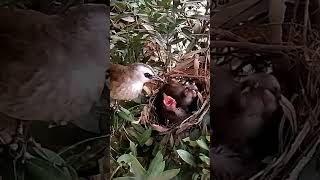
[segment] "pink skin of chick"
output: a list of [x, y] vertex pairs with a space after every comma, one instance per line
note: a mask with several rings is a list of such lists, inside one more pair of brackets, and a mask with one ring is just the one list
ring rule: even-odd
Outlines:
[[169, 96], [164, 93], [163, 92], [164, 100], [163, 98], [163, 103], [166, 109], [175, 113], [178, 117], [183, 119], [186, 118], [187, 114], [183, 109], [178, 107], [178, 108], [176, 107], [177, 103], [175, 99], [170, 96]]

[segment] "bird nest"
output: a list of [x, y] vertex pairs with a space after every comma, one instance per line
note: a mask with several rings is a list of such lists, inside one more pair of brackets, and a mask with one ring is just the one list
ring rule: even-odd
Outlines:
[[[308, 39], [312, 40], [308, 44], [301, 46], [275, 46], [249, 42], [234, 42], [243, 40], [251, 37], [246, 37], [248, 30], [244, 30], [242, 35], [240, 26], [235, 34], [228, 30], [216, 29], [211, 36], [220, 39], [234, 40], [232, 41], [222, 41], [210, 42], [217, 47], [213, 53], [215, 58], [222, 63], [228, 62], [235, 71], [237, 68], [244, 69], [251, 75], [253, 68], [265, 71], [269, 71], [267, 66], [275, 66], [274, 62], [278, 68], [273, 71], [277, 78], [282, 81], [281, 88], [283, 93], [290, 101], [294, 107], [293, 111], [296, 115], [294, 122], [298, 127], [296, 131], [291, 132], [290, 136], [283, 144], [278, 153], [273, 156], [268, 162], [266, 166], [250, 175], [247, 179], [251, 180], [264, 179], [296, 179], [303, 170], [312, 159], [320, 142], [319, 122], [320, 116], [319, 94], [318, 91], [320, 86], [319, 71], [320, 62], [319, 47], [320, 37], [317, 31], [311, 30], [308, 34]], [[303, 42], [303, 28], [299, 27], [294, 28], [283, 25], [285, 31], [283, 39], [296, 44]], [[284, 120], [280, 118], [279, 134], [285, 132], [285, 127], [282, 122]], [[289, 29], [292, 36], [287, 37]], [[256, 33], [263, 34], [263, 30]], [[256, 32], [251, 28], [251, 33]], [[253, 24], [252, 27], [260, 26]], [[248, 26], [243, 26], [243, 28], [248, 28]], [[258, 37], [262, 41], [263, 37]], [[236, 163], [235, 159], [232, 163]]]
[[[295, 60], [299, 67], [295, 74], [297, 74], [290, 79], [286, 79], [289, 81], [287, 85], [290, 86], [290, 80], [299, 88], [295, 88], [294, 92], [290, 92], [290, 87], [284, 87], [287, 93], [286, 95], [294, 106], [294, 112], [296, 116], [295, 120], [298, 127], [296, 131], [291, 134], [291, 138], [285, 142], [284, 146], [280, 150], [276, 157], [264, 168], [251, 177], [250, 180], [263, 179], [298, 179], [298, 178], [313, 158], [318, 158], [314, 156], [317, 148], [320, 142], [319, 124], [320, 114], [319, 95], [318, 90], [320, 86], [319, 72], [320, 68], [319, 67], [320, 63], [319, 60], [314, 61], [315, 59], [319, 59], [318, 48], [315, 48], [320, 40], [317, 32], [310, 32], [309, 37], [315, 40], [314, 43], [311, 43], [308, 50], [300, 50], [293, 52], [288, 52], [288, 56], [292, 59]], [[280, 124], [279, 133], [283, 133], [285, 130], [283, 124]], [[302, 31], [298, 29], [293, 30], [297, 32]], [[300, 177], [304, 180], [305, 178]]]
[[[162, 75], [166, 82], [160, 82], [156, 84], [146, 84], [147, 90], [151, 95], [148, 105], [145, 106], [141, 114], [140, 121], [141, 123], [153, 128], [153, 129], [161, 134], [165, 134], [172, 133], [179, 134], [193, 127], [201, 124], [205, 118], [205, 115], [208, 114], [210, 105], [209, 82], [210, 73], [209, 70], [209, 58], [208, 56], [209, 52], [208, 48], [202, 49], [184, 55], [180, 58], [181, 62], [174, 68], [170, 70]], [[163, 121], [162, 115], [159, 111], [159, 106], [162, 102], [161, 97], [162, 99], [163, 95], [162, 88], [168, 83], [173, 80], [181, 85], [185, 85], [191, 82], [196, 85], [198, 90], [196, 96], [193, 100], [192, 105], [193, 105], [192, 112], [188, 116], [177, 122]]]

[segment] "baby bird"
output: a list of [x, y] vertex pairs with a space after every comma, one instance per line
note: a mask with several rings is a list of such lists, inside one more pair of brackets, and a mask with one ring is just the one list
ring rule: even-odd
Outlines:
[[193, 84], [186, 83], [185, 85], [181, 85], [181, 84], [172, 80], [172, 81], [164, 85], [162, 89], [162, 92], [172, 97], [176, 100], [178, 108], [179, 107], [180, 107], [186, 111], [190, 111], [190, 106], [193, 102], [196, 97], [197, 97], [198, 89], [194, 82]]
[[177, 103], [175, 99], [170, 96], [169, 96], [164, 93], [163, 94], [163, 105], [162, 114], [172, 123], [179, 122], [187, 118], [188, 117], [188, 113], [182, 108], [181, 107], [177, 107]]
[[163, 81], [160, 77], [156, 75], [152, 67], [148, 65], [141, 63], [135, 63], [127, 66], [118, 64], [111, 64], [111, 68], [109, 69], [110, 83], [110, 96], [112, 99], [119, 100], [132, 100], [136, 98], [141, 94], [144, 84], [152, 80], [158, 80]]
[[265, 73], [258, 73], [256, 74], [250, 75], [243, 79], [240, 83], [241, 92], [245, 94], [249, 91], [251, 90], [251, 91], [255, 92], [256, 96], [261, 98], [261, 102], [263, 102], [264, 106], [263, 110], [263, 114], [266, 118], [270, 116], [278, 107], [278, 103], [281, 97], [281, 89], [280, 85], [278, 81], [273, 75]]
[[[216, 84], [213, 88], [214, 104], [214, 110], [212, 115], [213, 119], [211, 124], [214, 135], [217, 144], [229, 144], [235, 146], [233, 147], [244, 153], [248, 153], [247, 144], [255, 139], [264, 131], [269, 131], [265, 134], [270, 134], [269, 125], [273, 130], [273, 116], [278, 108], [277, 93], [280, 92], [280, 86], [276, 83], [271, 82], [278, 82], [273, 76], [266, 74], [255, 74], [247, 77], [238, 84], [233, 80], [231, 73], [222, 69], [216, 69], [214, 79]], [[248, 151], [252, 151], [250, 147]]]
[[256, 87], [256, 88], [260, 87], [266, 89], [272, 93], [274, 94], [274, 95], [277, 99], [280, 98], [281, 94], [281, 89], [280, 84], [276, 78], [273, 75], [265, 73], [255, 73], [257, 74], [250, 75], [246, 77], [241, 80], [241, 89], [244, 89], [244, 87]]

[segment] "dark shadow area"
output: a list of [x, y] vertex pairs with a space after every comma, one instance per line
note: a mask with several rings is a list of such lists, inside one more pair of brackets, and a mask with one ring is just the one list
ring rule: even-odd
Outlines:
[[211, 14], [210, 35], [211, 57], [212, 61], [211, 68], [211, 87], [212, 110], [210, 115], [211, 119], [211, 178], [218, 180], [261, 179], [280, 179], [295, 178], [301, 180], [312, 179], [311, 174], [316, 174], [318, 169], [313, 166], [317, 157], [316, 152], [318, 145], [319, 133], [317, 129], [319, 125], [319, 96], [317, 92], [319, 87], [319, 65], [318, 42], [319, 38], [318, 31], [319, 26], [314, 17], [320, 14], [315, 7], [320, 7], [317, 1], [297, 1], [287, 2], [258, 0], [254, 1], [246, 0], [244, 1], [215, 1], [212, 5]]
[[37, 180], [46, 179], [68, 180], [89, 179], [96, 179], [107, 180], [110, 175], [110, 127], [109, 90], [106, 84], [106, 72], [110, 60], [109, 39], [110, 1], [99, 1], [35, 0], [19, 1], [1, 0], [0, 5], [0, 55], [1, 59], [0, 90], [0, 178], [8, 180], [27, 179]]

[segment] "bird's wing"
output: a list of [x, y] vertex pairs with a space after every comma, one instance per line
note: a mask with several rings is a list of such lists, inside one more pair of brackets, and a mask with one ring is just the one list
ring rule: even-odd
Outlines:
[[125, 92], [122, 93], [118, 91], [124, 90], [122, 91], [128, 91], [120, 86], [124, 86], [126, 83], [124, 77], [130, 78], [129, 70], [128, 66], [126, 66], [118, 64], [111, 64], [111, 67], [109, 71], [110, 77], [110, 96], [113, 98], [117, 99], [121, 99], [123, 98], [118, 96], [124, 96], [126, 95]]
[[[103, 90], [107, 51], [105, 35], [106, 26], [105, 25], [106, 12], [99, 10], [99, 14], [92, 15], [98, 17], [96, 18], [82, 16], [93, 16], [89, 13], [76, 15], [77, 9], [71, 10], [63, 16], [50, 16], [33, 11], [25, 10], [15, 10], [4, 8], [0, 8], [0, 15], [0, 112], [17, 119], [30, 120], [53, 120], [57, 121], [64, 120], [68, 121], [88, 112], [93, 103], [97, 100]], [[86, 6], [81, 6], [80, 9], [86, 9]], [[94, 10], [91, 5], [88, 9]]]
[[110, 73], [110, 78], [111, 78], [113, 82], [123, 82], [123, 76], [121, 75], [126, 74], [127, 74], [129, 69], [128, 67], [120, 64], [111, 64]]

